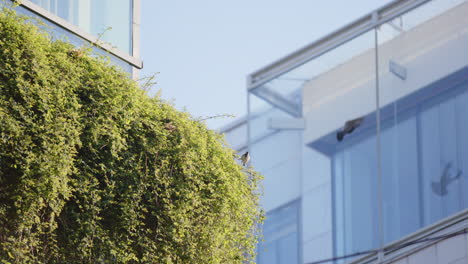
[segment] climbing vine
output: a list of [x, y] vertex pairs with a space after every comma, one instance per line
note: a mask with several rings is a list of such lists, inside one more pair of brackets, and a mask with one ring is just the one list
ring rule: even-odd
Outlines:
[[88, 49], [79, 49], [64, 41], [53, 41], [25, 17], [19, 16], [6, 7], [0, 13], [0, 263], [242, 263], [254, 261], [254, 245], [258, 239], [254, 228], [263, 217], [258, 208], [258, 174], [251, 170], [242, 168], [236, 161], [237, 156], [224, 142], [222, 137], [186, 113], [177, 111], [158, 97], [150, 97], [124, 72], [104, 59], [92, 55]]

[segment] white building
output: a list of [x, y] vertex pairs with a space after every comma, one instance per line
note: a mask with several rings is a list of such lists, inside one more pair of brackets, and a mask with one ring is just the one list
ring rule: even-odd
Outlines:
[[[262, 264], [303, 263], [449, 263], [453, 264], [468, 263], [468, 0], [396, 0], [291, 54], [251, 74], [248, 79], [248, 116], [223, 130], [232, 146], [241, 152], [249, 149], [252, 165], [265, 176], [262, 206], [268, 213], [263, 227], [264, 242], [259, 244], [257, 262]], [[361, 123], [355, 122], [355, 128], [344, 128], [347, 121], [363, 118]]]

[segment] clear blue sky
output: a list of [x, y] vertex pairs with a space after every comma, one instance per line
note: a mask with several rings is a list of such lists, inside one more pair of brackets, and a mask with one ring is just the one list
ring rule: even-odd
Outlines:
[[[178, 109], [189, 111], [194, 117], [203, 117], [221, 114], [230, 114], [240, 118], [246, 114], [246, 75], [308, 44], [330, 32], [391, 1], [388, 0], [356, 0], [348, 1], [330, 0], [326, 1], [312, 0], [242, 0], [230, 1], [210, 0], [186, 1], [176, 0], [142, 0], [141, 50], [144, 63], [143, 76], [159, 72], [156, 79], [158, 83], [151, 93], [160, 89], [164, 99], [171, 100]], [[230, 118], [208, 120], [209, 128], [217, 129], [234, 120]]]

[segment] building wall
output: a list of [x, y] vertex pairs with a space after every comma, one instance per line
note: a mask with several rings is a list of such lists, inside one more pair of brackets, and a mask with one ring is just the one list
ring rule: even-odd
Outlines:
[[[375, 119], [376, 102], [375, 81], [375, 57], [377, 53], [379, 64], [380, 103], [383, 109], [388, 105], [396, 111], [397, 106], [390, 106], [406, 96], [468, 66], [468, 54], [462, 50], [468, 45], [467, 30], [468, 21], [465, 15], [468, 11], [468, 4], [464, 3], [432, 18], [412, 28], [408, 28], [404, 33], [380, 42], [376, 51], [373, 32], [365, 34], [344, 45], [368, 47], [346, 61], [314, 78], [303, 86], [303, 110], [306, 121], [306, 128], [304, 132], [304, 141], [306, 145], [317, 144], [317, 138], [325, 144], [334, 139], [329, 133], [341, 128], [346, 121], [366, 115], [368, 119]], [[335, 249], [335, 254], [341, 255], [370, 249], [376, 246], [378, 229], [376, 203], [372, 198], [377, 196], [374, 188], [353, 187], [360, 190], [359, 195], [348, 193], [344, 189], [335, 190], [336, 193], [345, 191], [340, 202], [337, 196], [332, 196], [333, 188], [342, 188], [359, 184], [368, 184], [375, 186], [377, 148], [375, 142], [375, 132], [369, 132], [371, 140], [357, 147], [351, 152], [344, 152], [339, 161], [347, 163], [336, 167], [335, 175], [343, 174], [344, 182], [332, 184], [332, 171], [303, 174], [305, 184], [309, 177], [325, 179], [323, 185], [309, 194], [303, 192], [303, 223], [311, 223], [316, 234], [323, 234], [308, 239], [307, 224], [303, 228], [304, 234], [303, 249], [305, 262], [331, 257], [333, 247], [331, 242], [333, 238], [331, 214], [318, 216], [319, 221], [315, 220], [316, 212], [325, 212], [334, 206], [349, 208], [351, 201], [361, 205], [351, 211], [335, 212], [335, 232], [339, 236], [347, 230], [367, 230], [375, 235], [353, 235], [351, 240]], [[418, 205], [411, 206], [412, 197], [410, 188], [405, 195], [405, 186], [417, 186], [417, 183], [401, 182], [401, 177], [391, 181], [391, 174], [414, 175], [418, 172], [411, 169], [414, 167], [404, 163], [418, 158], [416, 145], [410, 146], [418, 139], [404, 136], [411, 135], [416, 123], [398, 121], [381, 133], [381, 155], [383, 161], [391, 161], [393, 163], [383, 162], [382, 167], [385, 187], [401, 191], [395, 198], [386, 197], [392, 201], [383, 207], [385, 220], [394, 222], [403, 221], [392, 225], [384, 224], [385, 241], [392, 241], [391, 237], [401, 237], [395, 228], [402, 234], [415, 231], [422, 225], [418, 222], [410, 225], [414, 218], [389, 214], [389, 212], [406, 214], [417, 213]], [[396, 61], [405, 67], [408, 73], [407, 79], [403, 80], [389, 71], [389, 61]], [[324, 155], [321, 161], [316, 157], [304, 158], [303, 164], [311, 163], [313, 167], [327, 167], [334, 161], [328, 156]], [[424, 225], [451, 214], [447, 212], [439, 216], [426, 216]], [[431, 158], [433, 164], [439, 160], [454, 160], [450, 156], [444, 157], [439, 156]], [[367, 175], [368, 179], [349, 181], [359, 175]], [[375, 122], [370, 122], [366, 130], [375, 131]], [[442, 149], [427, 149], [427, 153], [441, 153]], [[441, 109], [438, 115], [451, 116], [445, 110]], [[442, 164], [432, 171], [442, 171], [445, 164]], [[412, 212], [396, 211], [395, 206], [400, 210], [413, 208]], [[446, 125], [436, 124], [436, 129], [450, 127]], [[436, 203], [440, 203], [438, 198], [426, 197]], [[460, 109], [465, 102], [460, 98], [462, 104], [453, 107]], [[402, 157], [399, 163], [392, 155]], [[439, 176], [428, 176], [426, 182]], [[428, 114], [426, 118], [433, 119], [435, 114]], [[406, 195], [409, 199], [397, 201]], [[319, 206], [314, 206], [314, 202], [321, 201]], [[327, 152], [326, 148], [318, 147], [323, 152]], [[425, 207], [426, 215], [431, 208]], [[378, 31], [382, 36], [386, 31]], [[416, 151], [411, 156], [410, 150]], [[337, 171], [346, 168], [345, 172]], [[405, 203], [400, 205], [394, 203]]]
[[[281, 91], [282, 85], [291, 80], [284, 88], [290, 91], [301, 77], [305, 81], [296, 88], [301, 91], [302, 117], [305, 121], [305, 129], [271, 127], [281, 119], [298, 120], [302, 118], [286, 114], [282, 105], [271, 101], [260, 103], [254, 92], [249, 93], [250, 109], [247, 134], [253, 166], [265, 176], [262, 206], [267, 212], [265, 243], [260, 243], [258, 263], [306, 263], [371, 249], [378, 247], [381, 227], [384, 243], [387, 244], [432, 225], [437, 221], [449, 218], [468, 207], [468, 181], [465, 174], [468, 146], [463, 136], [467, 127], [468, 83], [468, 54], [465, 50], [468, 42], [468, 2], [461, 0], [432, 0], [378, 27], [377, 31], [371, 30], [309, 62], [292, 71], [283, 74], [255, 89], [269, 89], [291, 103], [297, 102], [296, 95]], [[461, 241], [459, 237], [454, 237], [411, 253], [409, 256], [400, 257], [400, 261], [414, 261], [432, 247], [444, 256], [466, 256], [466, 251], [450, 245]], [[364, 123], [341, 142], [337, 142], [336, 135], [347, 121], [364, 116]], [[283, 239], [290, 238], [295, 231], [299, 249], [281, 247]], [[283, 211], [299, 210], [283, 217], [297, 226], [278, 224]], [[445, 177], [454, 177], [440, 195], [442, 187], [433, 187]], [[288, 261], [282, 258], [287, 250], [298, 252], [298, 256]], [[454, 259], [439, 259], [437, 263], [465, 262], [461, 257]], [[378, 188], [378, 173], [382, 176], [382, 190]], [[445, 249], [456, 250], [453, 254], [442, 253]], [[384, 212], [379, 219], [379, 205]], [[401, 69], [406, 70], [406, 76], [401, 75]], [[377, 73], [379, 88], [375, 88]], [[381, 191], [382, 203], [377, 198]], [[394, 261], [386, 256], [387, 263]]]
[[[378, 48], [380, 95], [381, 106], [385, 106], [438, 80], [468, 65], [468, 53], [462, 51], [468, 42], [468, 33], [467, 28], [468, 18], [465, 14], [468, 10], [468, 4], [465, 3], [442, 14], [385, 42], [381, 43]], [[363, 116], [375, 111], [376, 107], [375, 102], [375, 64], [374, 33], [370, 32], [351, 42], [370, 48], [342, 64], [320, 75], [312, 81], [306, 83], [303, 89], [303, 112], [308, 124], [305, 136], [305, 142], [311, 142], [342, 126], [348, 117]], [[389, 61], [395, 61], [407, 68], [408, 76], [407, 80], [402, 80], [389, 71]]]
[[464, 264], [468, 263], [468, 235], [465, 234], [444, 240], [413, 253], [408, 256], [395, 261], [389, 263], [396, 264], [422, 264], [420, 263], [429, 264]]

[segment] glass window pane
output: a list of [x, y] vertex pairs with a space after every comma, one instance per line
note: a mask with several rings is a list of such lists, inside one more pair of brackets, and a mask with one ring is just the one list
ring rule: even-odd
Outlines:
[[[37, 18], [46, 24], [46, 26], [38, 25], [40, 27], [44, 30], [48, 32], [53, 39], [65, 41], [70, 43], [78, 47], [89, 46], [90, 44], [89, 42], [72, 33], [50, 21], [46, 20], [25, 8], [19, 6], [14, 9], [19, 13], [30, 17]], [[130, 74], [132, 73], [133, 67], [127, 62], [115, 56], [104, 50], [94, 46], [92, 48], [94, 56], [103, 56], [109, 58], [112, 63]]]
[[131, 39], [132, 23], [132, 0], [44, 0], [35, 0], [31, 1], [50, 12], [58, 16], [79, 27], [89, 33], [99, 37], [103, 41], [108, 42], [115, 46], [119, 49], [132, 55]]
[[421, 228], [462, 210], [464, 202], [460, 173], [463, 169], [463, 154], [460, 147], [463, 141], [460, 136], [465, 125], [459, 118], [460, 93], [464, 93], [456, 81], [462, 70], [468, 66], [466, 59], [459, 58], [468, 43], [467, 22], [465, 15], [468, 10], [468, 2], [464, 0], [433, 0], [388, 22], [377, 29], [379, 45], [378, 50], [380, 96], [381, 149], [383, 184], [383, 211], [384, 239], [386, 243], [396, 240]]
[[278, 263], [277, 255], [277, 251], [276, 242], [273, 242], [269, 243], [265, 243], [261, 248], [258, 253], [258, 264], [274, 264]]
[[298, 263], [298, 251], [297, 240], [298, 242], [297, 232], [294, 232], [282, 238], [278, 241], [278, 245], [279, 257], [278, 262], [279, 264], [283, 264]]
[[257, 262], [266, 264], [275, 263], [279, 264], [288, 263], [298, 263], [299, 258], [298, 253], [299, 242], [298, 239], [298, 218], [297, 218], [299, 207], [299, 201], [296, 201], [267, 213], [265, 221], [262, 227], [264, 241], [258, 244], [258, 251]]
[[97, 36], [102, 35], [101, 40], [110, 42], [122, 50], [131, 53], [131, 12], [132, 12], [130, 0], [100, 0], [100, 1], [91, 1], [91, 10], [90, 33]]
[[468, 143], [468, 137], [463, 135], [468, 135], [468, 92], [465, 92], [457, 96], [456, 101], [456, 121], [458, 126], [457, 133], [458, 142], [459, 164], [459, 170], [456, 174], [460, 173], [460, 179], [457, 185], [459, 189], [462, 193], [462, 208], [468, 208]]
[[[304, 136], [307, 146], [328, 157], [321, 159], [322, 166], [317, 167], [328, 166], [328, 170], [320, 170], [329, 174], [328, 178], [333, 181], [334, 223], [334, 254], [339, 256], [364, 250], [374, 248], [378, 240], [378, 229], [376, 187], [377, 164], [375, 98], [375, 43], [374, 32], [370, 31], [317, 58], [315, 63], [307, 63], [303, 65], [318, 65], [320, 70], [311, 72], [316, 74], [304, 85], [303, 98], [304, 115], [308, 122], [308, 126]], [[318, 177], [320, 172], [316, 172], [312, 169], [306, 177]]]

